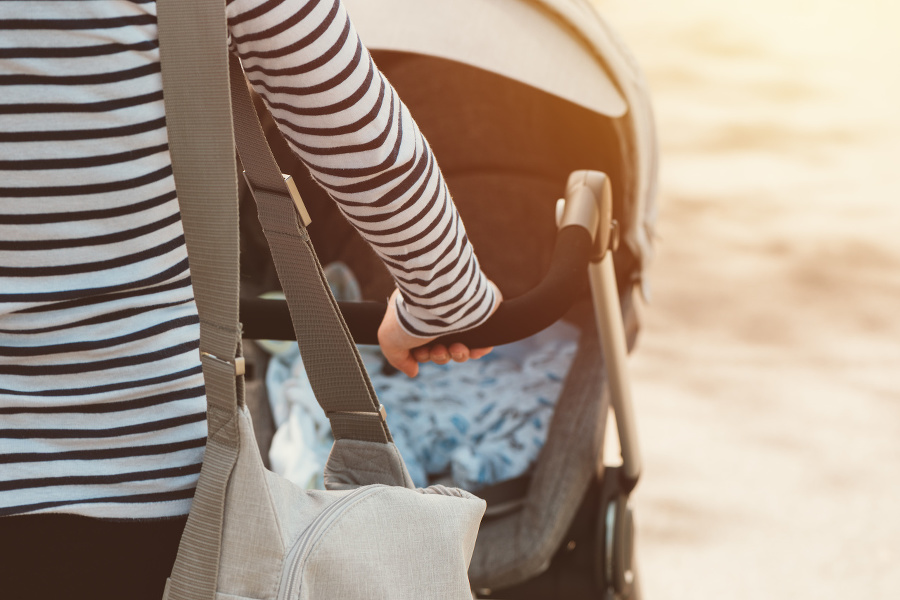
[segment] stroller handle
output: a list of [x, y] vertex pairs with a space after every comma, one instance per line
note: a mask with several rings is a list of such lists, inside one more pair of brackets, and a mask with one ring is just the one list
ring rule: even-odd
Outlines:
[[[592, 255], [593, 243], [591, 233], [582, 226], [570, 225], [559, 229], [549, 270], [541, 282], [524, 295], [503, 301], [493, 315], [481, 325], [472, 329], [439, 337], [434, 343], [462, 343], [471, 348], [478, 348], [506, 344], [529, 337], [550, 326], [569, 310], [585, 285], [587, 267]], [[240, 298], [240, 313], [245, 338], [253, 339], [296, 340], [287, 304], [284, 300]], [[355, 342], [359, 344], [378, 344], [377, 331], [387, 308], [386, 302], [365, 301], [361, 302], [338, 302], [340, 310]]]
[[[615, 229], [609, 180], [605, 174], [595, 171], [575, 171], [570, 175], [566, 190], [566, 198], [559, 206], [558, 220], [559, 228], [549, 270], [537, 286], [521, 296], [503, 301], [493, 315], [479, 327], [439, 337], [433, 343], [449, 344], [459, 342], [471, 348], [481, 348], [511, 343], [531, 336], [550, 326], [568, 312], [584, 288], [589, 263], [601, 261], [612, 241], [613, 249], [617, 243], [610, 235]], [[239, 302], [245, 337], [252, 339], [296, 340], [287, 304], [284, 300], [243, 299]], [[377, 331], [387, 308], [385, 302], [339, 302], [339, 307], [354, 341], [359, 344], [378, 344]]]

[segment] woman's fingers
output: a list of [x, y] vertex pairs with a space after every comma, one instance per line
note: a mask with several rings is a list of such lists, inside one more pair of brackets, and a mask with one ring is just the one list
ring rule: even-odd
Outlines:
[[394, 301], [398, 292], [395, 290], [388, 303], [388, 308], [378, 331], [378, 338], [382, 352], [389, 363], [409, 377], [415, 377], [418, 372], [418, 358], [415, 353], [423, 344], [427, 345], [433, 338], [420, 338], [407, 334], [400, 325], [396, 312]]
[[493, 347], [489, 347], [487, 348], [474, 349], [469, 351], [470, 357], [472, 359], [479, 359], [488, 354], [493, 350]]
[[430, 353], [430, 360], [435, 363], [441, 365], [447, 364], [451, 360], [451, 356], [446, 346], [442, 344], [436, 344], [429, 347]]
[[471, 358], [469, 348], [461, 343], [453, 343], [449, 348], [450, 355], [453, 360], [460, 363], [465, 362]]
[[449, 363], [452, 360], [459, 363], [463, 363], [469, 360], [482, 358], [493, 350], [493, 347], [474, 349], [470, 349], [462, 343], [454, 343], [449, 348], [442, 344], [437, 344], [415, 348], [412, 352], [413, 358], [419, 363], [433, 362], [441, 365]]
[[[491, 352], [493, 347], [472, 349], [461, 343], [453, 343], [448, 347], [443, 344], [428, 344], [433, 338], [422, 339], [407, 334], [400, 325], [396, 313], [395, 300], [399, 292], [395, 289], [388, 303], [388, 309], [378, 332], [379, 343], [388, 362], [411, 378], [417, 374], [419, 363], [432, 362], [443, 366], [452, 360], [459, 363], [481, 358]], [[494, 292], [495, 299], [494, 312], [503, 297], [493, 282], [489, 282]]]

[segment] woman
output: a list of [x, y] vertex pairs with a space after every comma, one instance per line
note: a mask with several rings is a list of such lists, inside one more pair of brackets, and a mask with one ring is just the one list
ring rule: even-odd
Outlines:
[[[204, 388], [197, 347], [199, 329], [167, 145], [154, 0], [68, 2], [13, 0], [0, 3], [0, 352], [0, 585], [3, 597], [159, 598], [173, 561], [202, 460], [206, 432]], [[409, 376], [415, 375], [418, 360], [465, 360], [485, 353], [460, 346], [419, 348], [441, 333], [477, 326], [496, 308], [500, 296], [481, 271], [430, 150], [404, 106], [375, 67], [338, 0], [232, 0], [225, 3], [231, 39], [257, 92], [265, 99], [288, 142], [386, 264], [398, 285], [378, 335], [386, 357]]]

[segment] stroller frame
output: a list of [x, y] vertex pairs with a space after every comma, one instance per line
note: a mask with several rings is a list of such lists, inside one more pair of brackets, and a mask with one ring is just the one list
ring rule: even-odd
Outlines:
[[[609, 178], [603, 173], [596, 171], [576, 171], [571, 174], [565, 199], [560, 199], [556, 205], [557, 225], [559, 231], [568, 226], [580, 226], [590, 232], [594, 245], [594, 251], [588, 267], [593, 313], [606, 369], [610, 406], [614, 416], [622, 462], [619, 466], [605, 468], [598, 498], [586, 502], [579, 513], [589, 512], [595, 503], [599, 503], [595, 537], [594, 579], [605, 600], [640, 600], [642, 596], [634, 553], [634, 518], [629, 496], [640, 478], [642, 465], [634, 414], [630, 382], [627, 370], [628, 345], [612, 253], [618, 246], [618, 224], [612, 217], [612, 193]], [[534, 598], [527, 590], [530, 582], [526, 582], [507, 590], [494, 590], [487, 587], [475, 588], [478, 598]], [[573, 551], [578, 545], [573, 538], [559, 550], [558, 555]], [[581, 513], [572, 529], [576, 529], [585, 518]]]
[[[565, 198], [558, 201], [556, 206], [557, 230], [578, 226], [586, 230], [592, 243], [590, 259], [587, 264], [594, 320], [606, 369], [606, 376], [600, 390], [609, 389], [609, 402], [615, 418], [622, 459], [622, 466], [605, 468], [599, 490], [588, 492], [589, 499], [579, 512], [594, 512], [586, 517], [576, 517], [575, 521], [586, 520], [595, 530], [589, 544], [593, 546], [590, 569], [594, 574], [589, 586], [602, 591], [608, 600], [640, 599], [639, 584], [634, 558], [634, 537], [633, 512], [628, 499], [641, 474], [641, 460], [632, 404], [632, 398], [627, 368], [628, 345], [613, 258], [613, 254], [618, 244], [618, 225], [613, 218], [612, 190], [609, 178], [599, 171], [575, 171], [570, 175]], [[550, 568], [552, 560], [535, 569], [530, 567], [511, 577], [513, 587], [500, 589], [497, 596], [490, 587], [476, 585], [476, 594], [486, 598], [528, 598], [536, 597], [526, 591], [533, 578]], [[570, 540], [556, 554], [572, 551], [577, 543], [569, 533], [565, 535]], [[597, 403], [603, 408], [606, 404], [601, 397]], [[502, 508], [496, 516], [501, 517], [506, 513]], [[575, 524], [571, 529], [582, 528], [583, 524]]]
[[[570, 35], [599, 63], [629, 108], [624, 114], [599, 112], [559, 100], [543, 91], [466, 64], [391, 44], [394, 40], [374, 44], [373, 56], [411, 109], [437, 155], [465, 222], [483, 224], [468, 230], [478, 248], [490, 247], [496, 230], [515, 218], [517, 231], [531, 241], [501, 259], [497, 253], [480, 255], [487, 271], [506, 280], [498, 282], [512, 299], [533, 288], [547, 265], [548, 251], [554, 237], [552, 200], [572, 168], [595, 168], [611, 174], [583, 175], [592, 193], [568, 191], [557, 211], [557, 226], [582, 225], [594, 241], [593, 257], [580, 268], [578, 289], [557, 295], [590, 293], [591, 308], [573, 310], [568, 318], [580, 326], [582, 337], [543, 451], [530, 475], [501, 485], [524, 493], [502, 510], [498, 503], [484, 520], [470, 570], [470, 580], [481, 598], [640, 598], [638, 579], [632, 557], [633, 516], [628, 500], [642, 469], [626, 364], [636, 327], [634, 306], [636, 291], [648, 296], [643, 270], [649, 258], [655, 184], [655, 140], [649, 104], [639, 71], [613, 35], [587, 11], [587, 0], [523, 0], [529, 7], [538, 8], [555, 23], [564, 22]], [[302, 177], [296, 177], [315, 224], [310, 233], [323, 262], [344, 261], [368, 277], [378, 269], [375, 256], [348, 232], [337, 229], [344, 220], [327, 213], [321, 189]], [[610, 407], [615, 417], [622, 458], [621, 466], [605, 466], [602, 461], [603, 439]], [[293, 174], [305, 172], [284, 144], [278, 154], [283, 169]], [[355, 22], [376, 9], [361, 1], [350, 7]], [[374, 278], [363, 297], [384, 297]], [[375, 21], [371, 30], [360, 24], [360, 33], [368, 45], [367, 32], [379, 30]], [[613, 251], [620, 236], [622, 243], [613, 263]], [[518, 264], [530, 265], [527, 272], [514, 271]], [[580, 562], [578, 568], [560, 569], [567, 563]], [[462, 130], [472, 132], [463, 139], [454, 134]], [[427, 0], [434, 10], [445, 5]], [[511, 181], [522, 172], [528, 180]], [[325, 249], [339, 242], [340, 251]], [[408, 40], [404, 29], [396, 40]], [[353, 317], [344, 312], [351, 330]], [[582, 76], [597, 76], [596, 68]]]
[[[604, 477], [608, 480], [618, 479], [622, 492], [604, 507], [605, 512], [599, 516], [603, 519], [604, 533], [601, 539], [603, 547], [603, 580], [608, 587], [607, 594], [640, 600], [640, 591], [633, 555], [633, 511], [629, 502], [629, 495], [638, 482], [642, 466], [634, 415], [631, 388], [626, 365], [628, 352], [612, 252], [607, 250], [598, 261], [592, 260], [588, 268], [596, 324], [606, 365], [611, 404], [616, 423], [622, 461], [621, 468], [607, 470]], [[613, 205], [609, 180], [604, 176], [600, 200], [600, 222], [597, 229], [599, 237], [606, 228], [603, 217], [607, 214], [602, 207]], [[611, 250], [616, 250], [618, 231], [616, 222], [610, 218], [608, 227], [613, 237]]]

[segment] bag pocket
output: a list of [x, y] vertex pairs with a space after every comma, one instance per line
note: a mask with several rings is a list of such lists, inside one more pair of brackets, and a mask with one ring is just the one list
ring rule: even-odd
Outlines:
[[375, 485], [360, 488], [337, 503], [299, 538], [288, 560], [278, 600], [472, 600], [467, 573], [480, 521], [485, 509], [484, 501], [459, 490], [438, 487], [422, 490], [414, 490], [392, 486]]
[[[326, 535], [330, 527], [348, 510], [359, 501], [373, 494], [389, 488], [382, 485], [372, 485], [356, 489], [334, 503], [317, 516], [292, 546], [285, 560], [285, 567], [278, 593], [277, 600], [294, 600], [300, 597], [304, 584], [302, 575], [307, 560], [319, 541]], [[348, 540], [348, 551], [352, 551], [352, 540]]]

